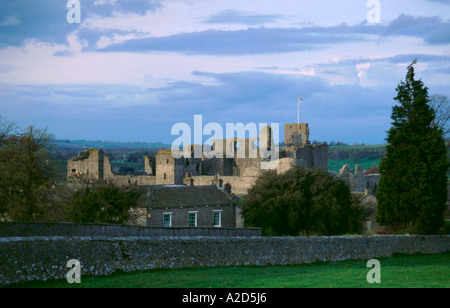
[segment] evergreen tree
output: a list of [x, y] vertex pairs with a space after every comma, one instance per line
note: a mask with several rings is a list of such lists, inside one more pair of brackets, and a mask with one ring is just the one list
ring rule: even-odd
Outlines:
[[377, 198], [378, 202], [376, 219], [378, 223], [389, 228], [394, 231], [406, 231], [412, 233], [433, 234], [437, 233], [444, 222], [443, 215], [447, 198], [447, 178], [448, 164], [446, 156], [446, 149], [442, 129], [433, 124], [434, 112], [429, 104], [428, 89], [421, 80], [415, 80], [414, 67], [416, 60], [408, 66], [406, 81], [401, 81], [396, 89], [397, 95], [394, 99], [400, 103], [392, 108], [392, 126], [388, 132], [386, 152], [386, 157], [381, 159], [379, 168], [381, 176], [377, 192]]

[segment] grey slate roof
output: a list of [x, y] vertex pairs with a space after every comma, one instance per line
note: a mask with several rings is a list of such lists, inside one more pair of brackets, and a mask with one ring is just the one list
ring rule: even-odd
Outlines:
[[193, 186], [171, 185], [167, 185], [163, 186], [150, 186], [147, 195], [148, 200], [147, 204], [148, 208], [165, 208], [190, 207], [224, 205], [231, 205], [235, 203], [232, 196], [222, 189], [220, 189], [213, 185], [211, 186]]

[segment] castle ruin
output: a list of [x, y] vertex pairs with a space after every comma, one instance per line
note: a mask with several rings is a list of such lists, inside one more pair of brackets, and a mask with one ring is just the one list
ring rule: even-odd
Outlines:
[[[148, 157], [145, 158], [145, 174], [117, 174], [113, 172], [109, 159], [101, 149], [90, 149], [82, 152], [76, 157], [69, 160], [67, 164], [67, 177], [70, 182], [79, 179], [91, 182], [109, 182], [120, 186], [133, 185], [139, 186], [154, 185], [184, 185], [195, 186], [216, 185], [224, 188], [236, 195], [245, 195], [263, 170], [261, 163], [267, 162], [268, 158], [261, 154], [260, 150], [271, 150], [273, 137], [271, 128], [267, 126], [260, 131], [261, 138], [236, 138], [213, 140], [212, 153], [203, 154], [201, 158], [195, 158], [194, 153], [197, 147], [202, 147], [202, 145], [187, 145], [179, 158], [175, 158], [171, 150], [160, 150], [156, 156], [155, 174]], [[285, 125], [285, 148], [279, 149], [276, 170], [280, 173], [287, 171], [295, 164], [305, 168], [319, 168], [328, 171], [328, 147], [327, 143], [313, 144], [309, 143], [309, 129], [307, 123]], [[256, 145], [260, 141], [266, 143], [261, 148]], [[224, 155], [214, 155], [216, 151]]]

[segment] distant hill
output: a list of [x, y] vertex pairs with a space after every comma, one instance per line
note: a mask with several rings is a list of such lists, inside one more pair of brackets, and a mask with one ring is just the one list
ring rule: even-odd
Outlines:
[[378, 167], [380, 158], [385, 157], [385, 150], [386, 144], [379, 144], [377, 145], [369, 145], [347, 146], [330, 146], [328, 153], [328, 162], [329, 166], [327, 170], [336, 172], [340, 170], [344, 164], [348, 164], [352, 170], [357, 164], [361, 165], [365, 169], [372, 167]]
[[57, 151], [61, 149], [86, 149], [90, 148], [109, 149], [151, 149], [170, 148], [171, 145], [160, 143], [162, 142], [124, 142], [110, 141], [106, 141], [74, 140], [64, 140], [58, 139], [53, 141], [54, 150]]

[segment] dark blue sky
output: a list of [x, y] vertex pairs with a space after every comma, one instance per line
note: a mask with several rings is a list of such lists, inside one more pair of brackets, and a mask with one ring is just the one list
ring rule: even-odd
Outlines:
[[[298, 1], [218, 0], [214, 1], [152, 0], [80, 0], [81, 23], [68, 23], [66, 16], [69, 10], [65, 0], [5, 0], [0, 3], [0, 114], [22, 127], [33, 124], [39, 127], [47, 127], [57, 138], [129, 141], [159, 141], [170, 143], [177, 137], [170, 134], [172, 126], [179, 121], [193, 125], [194, 114], [202, 114], [204, 122], [231, 123], [279, 123], [280, 127], [297, 121], [297, 97], [303, 97], [300, 113], [301, 122], [310, 123], [311, 140], [369, 143], [383, 143], [390, 125], [390, 117], [396, 85], [405, 75], [407, 65], [417, 58], [416, 74], [429, 88], [430, 94], [439, 93], [450, 97], [450, 1], [424, 0], [379, 1], [379, 22], [370, 22], [368, 16], [373, 8], [365, 1], [342, 0]], [[282, 128], [280, 138], [284, 138]]]

